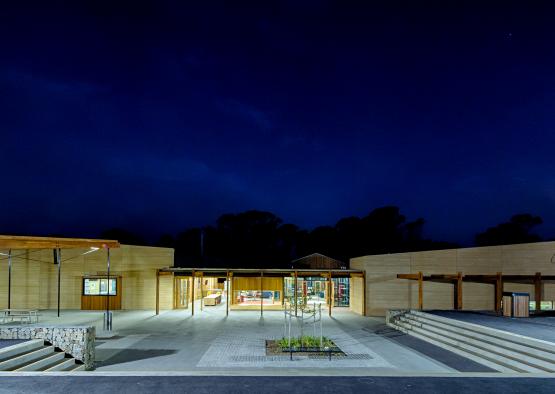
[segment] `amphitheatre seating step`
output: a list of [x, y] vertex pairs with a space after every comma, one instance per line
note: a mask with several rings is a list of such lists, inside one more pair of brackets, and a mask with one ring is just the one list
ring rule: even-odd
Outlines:
[[37, 339], [20, 343], [0, 349], [0, 371], [11, 371], [15, 372], [26, 371], [71, 371], [84, 370], [84, 364], [77, 364], [75, 359], [69, 356], [64, 352], [51, 345], [45, 344], [45, 340]]
[[534, 373], [555, 372], [555, 344], [540, 340], [491, 328], [434, 315], [419, 311], [406, 311], [391, 318], [388, 324], [394, 328], [473, 360], [501, 372], [530, 372]]
[[484, 334], [443, 323], [433, 320], [429, 320], [420, 316], [407, 315], [400, 318], [401, 320], [406, 321], [413, 326], [423, 328], [435, 333], [473, 345], [479, 346], [492, 352], [497, 353], [516, 360], [522, 360], [532, 365], [537, 364], [537, 366], [549, 372], [555, 372], [555, 354], [535, 348], [504, 340]]
[[5, 347], [0, 349], [0, 362], [4, 361], [6, 360], [40, 348], [44, 346], [44, 340], [40, 339], [34, 339], [36, 340], [31, 340]]

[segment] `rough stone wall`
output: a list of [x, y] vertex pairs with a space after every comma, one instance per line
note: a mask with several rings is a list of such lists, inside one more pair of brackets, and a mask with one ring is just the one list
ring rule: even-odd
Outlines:
[[94, 369], [95, 355], [95, 327], [61, 327], [57, 326], [45, 327], [23, 327], [0, 327], [0, 339], [43, 339], [49, 342], [54, 346], [59, 348], [76, 359], [83, 362], [87, 370]]

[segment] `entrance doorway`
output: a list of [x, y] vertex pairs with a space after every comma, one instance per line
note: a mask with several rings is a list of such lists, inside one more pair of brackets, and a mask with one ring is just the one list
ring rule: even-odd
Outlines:
[[175, 277], [174, 290], [175, 288], [174, 295], [175, 293], [174, 306], [175, 309], [188, 309], [189, 299], [188, 295], [189, 289], [189, 278], [185, 277]]
[[[320, 304], [329, 306], [330, 302], [332, 307], [350, 307], [350, 278], [332, 278], [331, 282], [325, 278], [319, 277], [299, 277], [297, 280], [297, 305], [307, 305]], [[285, 277], [284, 280], [285, 301], [294, 304], [295, 300], [294, 295], [295, 284], [294, 278]], [[329, 296], [331, 292], [331, 301]], [[331, 284], [331, 289], [328, 288]]]

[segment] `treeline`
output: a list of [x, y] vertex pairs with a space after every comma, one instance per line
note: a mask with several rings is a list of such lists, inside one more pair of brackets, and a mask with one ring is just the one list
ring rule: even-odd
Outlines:
[[[400, 212], [399, 207], [385, 206], [374, 210], [364, 217], [353, 216], [341, 219], [333, 226], [322, 226], [309, 231], [300, 228], [293, 224], [285, 223], [273, 213], [253, 210], [235, 214], [223, 214], [214, 225], [201, 228], [191, 228], [175, 236], [163, 235], [156, 245], [175, 248], [176, 265], [183, 266], [227, 267], [289, 267], [292, 260], [315, 252], [324, 254], [346, 262], [352, 257], [365, 255], [451, 248], [459, 245], [446, 242], [439, 242], [423, 238], [422, 232], [425, 221], [421, 218], [410, 222]], [[144, 244], [141, 239], [130, 233], [113, 230], [104, 233], [102, 237], [119, 239], [121, 243]]]
[[[285, 223], [273, 213], [253, 210], [235, 214], [224, 214], [212, 225], [199, 228], [190, 228], [174, 236], [168, 234], [161, 237], [154, 245], [175, 248], [175, 261], [178, 266], [231, 267], [289, 267], [292, 260], [316, 252], [348, 262], [351, 257], [366, 255], [442, 249], [458, 247], [457, 244], [426, 239], [422, 235], [424, 220], [420, 218], [409, 222], [396, 206], [386, 206], [374, 210], [364, 217], [347, 217], [340, 220], [333, 226], [321, 226], [309, 231], [300, 228], [293, 224]], [[489, 228], [475, 236], [475, 245], [482, 246], [533, 242], [542, 241], [541, 237], [532, 232], [535, 227], [542, 223], [542, 218], [529, 214], [519, 214], [514, 216], [508, 221]], [[149, 244], [137, 234], [121, 229], [114, 229], [101, 233], [102, 238], [116, 239], [125, 244], [144, 245]]]

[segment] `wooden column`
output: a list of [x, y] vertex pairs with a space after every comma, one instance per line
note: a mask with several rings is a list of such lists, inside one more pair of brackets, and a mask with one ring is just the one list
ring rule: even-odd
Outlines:
[[156, 315], [159, 315], [159, 294], [160, 280], [159, 269], [156, 269]]
[[200, 274], [200, 307], [201, 311], [203, 311], [204, 303], [203, 288], [204, 290], [204, 277], [202, 271]]
[[[57, 247], [56, 251], [57, 267], [57, 317], [60, 317], [60, 311], [61, 289], [61, 249]], [[107, 310], [109, 310], [108, 295], [109, 297], [109, 290], [108, 288], [107, 299]]]
[[282, 285], [281, 300], [282, 308], [285, 304], [285, 289], [286, 291], [285, 282], [285, 277], [283, 277], [282, 280]]
[[454, 285], [455, 291], [455, 300], [454, 298], [455, 305], [455, 309], [460, 310], [462, 310], [463, 306], [463, 287], [462, 272], [458, 272], [456, 282]]
[[328, 310], [330, 318], [332, 315], [332, 305], [333, 297], [332, 299], [333, 294], [332, 290], [331, 271], [329, 271], [328, 274], [328, 302], [329, 308], [328, 306], [329, 312]]
[[536, 271], [534, 280], [535, 306], [535, 311], [537, 312], [541, 312], [542, 289], [541, 273]]
[[260, 310], [261, 318], [263, 315], [263, 271], [261, 271], [260, 274], [260, 285], [261, 297]]
[[363, 292], [362, 296], [363, 296], [362, 302], [363, 308], [363, 316], [366, 316], [366, 270], [365, 272], [364, 270], [362, 279], [363, 281]]
[[194, 270], [192, 270], [192, 285], [191, 290], [192, 306], [191, 311], [193, 316], [194, 316], [195, 298], [195, 285], [196, 285], [195, 281], [196, 279]]
[[297, 316], [297, 283], [298, 275], [297, 271], [294, 271], [294, 297], [293, 297], [295, 309], [295, 316]]
[[8, 301], [8, 309], [11, 309], [11, 286], [12, 262], [12, 258], [11, 249], [9, 249], [8, 252], [8, 295], [7, 293]]
[[503, 285], [502, 274], [501, 272], [497, 272], [496, 276], [495, 287], [495, 310], [498, 314], [501, 313], [501, 304], [503, 293]]
[[227, 271], [226, 276], [227, 283], [226, 302], [226, 316], [230, 315], [229, 314], [229, 309], [230, 293], [231, 289], [230, 282], [230, 273], [231, 272]]
[[418, 272], [418, 307], [421, 311], [423, 308], [423, 274], [422, 272]]

